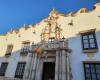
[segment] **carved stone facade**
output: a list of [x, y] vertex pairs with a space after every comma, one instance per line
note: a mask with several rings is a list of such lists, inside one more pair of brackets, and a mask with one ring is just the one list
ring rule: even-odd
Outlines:
[[[100, 66], [100, 17], [97, 16], [100, 16], [100, 3], [96, 3], [98, 4], [95, 4], [92, 11], [89, 11], [85, 8], [83, 8], [76, 12], [77, 13], [62, 14], [53, 9], [50, 13], [48, 17], [43, 20], [35, 25], [28, 25], [16, 30], [12, 30], [6, 34], [2, 35], [0, 35], [0, 66], [0, 80], [27, 80], [87, 80], [91, 78], [91, 80], [92, 80], [92, 72], [88, 73], [87, 72], [87, 66], [90, 71], [94, 69], [95, 68], [95, 80], [100, 80], [100, 75], [96, 72], [99, 71]], [[8, 49], [6, 47], [10, 45], [14, 46], [12, 47], [14, 48]], [[6, 56], [7, 50], [11, 53], [9, 56]], [[89, 74], [91, 76], [86, 76]], [[99, 67], [97, 69], [96, 66], [97, 66]], [[91, 65], [93, 65], [92, 67], [91, 69]]]

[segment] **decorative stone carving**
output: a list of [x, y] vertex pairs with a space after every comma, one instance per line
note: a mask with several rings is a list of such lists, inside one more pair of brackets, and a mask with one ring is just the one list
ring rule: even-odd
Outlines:
[[54, 8], [49, 15], [51, 16], [49, 17], [58, 18], [58, 13]]

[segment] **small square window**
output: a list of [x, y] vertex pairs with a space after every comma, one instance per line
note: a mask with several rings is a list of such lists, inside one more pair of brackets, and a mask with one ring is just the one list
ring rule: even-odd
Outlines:
[[95, 32], [88, 32], [83, 34], [82, 35], [82, 40], [83, 50], [88, 50], [95, 49], [99, 48], [97, 46], [96, 35], [95, 37]]

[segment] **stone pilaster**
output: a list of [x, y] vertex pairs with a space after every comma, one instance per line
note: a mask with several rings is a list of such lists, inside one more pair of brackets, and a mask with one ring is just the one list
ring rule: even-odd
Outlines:
[[24, 74], [23, 79], [27, 80], [26, 79], [28, 80], [30, 75], [31, 67], [31, 66], [33, 55], [32, 53], [29, 53], [29, 55], [26, 65]]
[[62, 79], [60, 80], [66, 80], [66, 67], [67, 69], [66, 63], [67, 65], [66, 56], [66, 51], [64, 50], [63, 49], [61, 54], [62, 60], [61, 64], [62, 63], [61, 65], [62, 67], [61, 66], [62, 74]]
[[71, 80], [70, 71], [70, 64], [69, 57], [69, 53], [64, 50], [60, 50], [62, 51], [56, 51], [56, 60], [55, 73], [55, 80]]
[[37, 54], [34, 54], [34, 61], [32, 65], [33, 65], [32, 72], [32, 73], [31, 76], [32, 74], [31, 79], [34, 80], [35, 80], [36, 74], [37, 61]]
[[59, 51], [56, 51], [56, 56], [55, 69], [55, 80], [59, 80]]
[[59, 68], [59, 80], [62, 80], [62, 55], [60, 50], [59, 52], [59, 61], [58, 62], [59, 66], [58, 64]]
[[42, 80], [43, 70], [43, 60], [40, 60], [39, 67], [39, 80]]
[[69, 53], [67, 53], [67, 61], [66, 59], [67, 63], [67, 80], [71, 80], [71, 76], [70, 67], [72, 66], [70, 66]]
[[36, 66], [36, 71], [35, 76], [35, 80], [39, 80], [40, 74], [39, 76], [40, 71], [39, 67], [40, 63], [40, 59], [38, 58], [37, 57]]
[[41, 66], [42, 62], [40, 60], [42, 59], [38, 58], [37, 67], [37, 76], [36, 74], [37, 79], [35, 80], [42, 80], [41, 75], [42, 77], [41, 72]]

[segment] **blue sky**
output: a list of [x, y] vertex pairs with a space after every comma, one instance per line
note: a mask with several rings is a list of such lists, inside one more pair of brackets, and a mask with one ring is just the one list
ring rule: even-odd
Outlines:
[[66, 13], [79, 10], [80, 8], [85, 7], [89, 9], [90, 10], [91, 10], [93, 5], [98, 2], [100, 2], [100, 0], [0, 0], [0, 34], [6, 33], [8, 31], [12, 28], [13, 29], [19, 28], [25, 24], [27, 25], [30, 24], [34, 24], [40, 21], [44, 18], [48, 16], [49, 12], [54, 8], [59, 12], [62, 13]]

